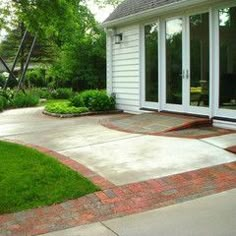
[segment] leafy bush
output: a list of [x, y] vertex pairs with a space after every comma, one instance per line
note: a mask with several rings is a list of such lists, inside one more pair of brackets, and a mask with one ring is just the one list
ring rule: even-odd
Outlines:
[[3, 87], [5, 84], [6, 79], [4, 75], [0, 73], [0, 87]]
[[31, 93], [25, 94], [21, 92], [14, 96], [14, 97], [11, 102], [11, 106], [16, 107], [14, 108], [31, 107], [36, 106], [39, 102], [39, 97], [36, 95]]
[[115, 109], [115, 100], [114, 98], [107, 95], [106, 91], [92, 90], [88, 90], [83, 92], [79, 95], [82, 97], [84, 104], [89, 110], [94, 111], [106, 111]]
[[48, 112], [58, 114], [78, 114], [85, 113], [89, 111], [86, 107], [77, 107], [71, 106], [69, 102], [59, 102], [57, 103], [50, 103], [45, 106], [45, 110]]
[[46, 99], [50, 98], [51, 94], [50, 96], [50, 90], [49, 92], [48, 88], [34, 88], [30, 90], [30, 92], [36, 95], [40, 98]]
[[8, 104], [8, 101], [5, 97], [0, 95], [0, 111], [2, 111], [7, 108]]
[[0, 97], [0, 111], [1, 113], [4, 109], [4, 104], [3, 97]]
[[71, 101], [71, 105], [75, 106], [76, 107], [85, 107], [85, 104], [81, 95], [79, 94], [77, 95], [70, 100]]
[[72, 97], [73, 96], [73, 92], [71, 88], [59, 88], [57, 89], [52, 91], [51, 96], [54, 99], [68, 99]]
[[36, 68], [31, 70], [26, 73], [26, 83], [28, 87], [42, 87], [46, 86], [45, 75], [45, 70], [41, 68]]

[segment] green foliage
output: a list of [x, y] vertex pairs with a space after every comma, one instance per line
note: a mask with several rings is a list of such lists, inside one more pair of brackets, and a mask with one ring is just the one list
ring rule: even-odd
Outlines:
[[44, 87], [46, 86], [45, 75], [45, 70], [40, 68], [35, 69], [31, 70], [26, 73], [26, 81], [27, 87]]
[[0, 96], [0, 111], [1, 113], [4, 109], [4, 99], [3, 101], [4, 98]]
[[53, 158], [47, 155], [41, 153], [35, 150], [11, 143], [4, 142], [0, 142], [0, 190], [0, 214], [10, 213], [44, 206], [62, 202], [72, 199], [74, 199], [99, 190], [94, 184], [76, 172], [61, 164]]
[[[6, 13], [0, 16], [0, 20], [6, 18], [10, 14], [16, 30], [20, 30], [17, 34], [22, 34], [22, 29], [26, 28], [32, 35], [38, 35], [38, 40], [40, 45], [46, 45], [43, 49], [37, 46], [34, 51], [33, 60], [35, 57], [37, 62], [41, 59], [41, 55], [45, 55], [48, 57], [50, 70], [47, 82], [51, 88], [66, 87], [71, 87], [75, 90], [81, 91], [85, 89], [101, 89], [105, 88], [106, 74], [106, 55], [105, 50], [106, 46], [105, 33], [102, 27], [98, 25], [93, 16], [86, 6], [85, 1], [79, 0], [62, 0], [58, 1], [44, 0], [18, 0], [20, 1], [8, 0], [11, 7], [7, 6], [3, 7], [0, 4], [0, 10]], [[6, 50], [0, 50], [1, 55], [3, 51], [10, 51], [12, 46]], [[29, 48], [26, 46], [23, 51], [27, 52]], [[10, 45], [19, 45], [16, 41]], [[32, 79], [36, 84], [39, 81]], [[11, 13], [7, 9], [13, 9]], [[24, 53], [22, 53], [22, 58], [24, 58]], [[15, 55], [15, 52], [10, 54]], [[6, 46], [9, 44], [6, 42]]]
[[85, 107], [77, 107], [71, 106], [70, 102], [59, 102], [57, 103], [50, 103], [45, 106], [45, 110], [48, 112], [58, 114], [79, 114], [88, 112], [88, 109]]
[[82, 98], [85, 105], [89, 110], [94, 111], [103, 111], [114, 110], [115, 108], [115, 100], [114, 98], [107, 95], [106, 91], [92, 90], [89, 90], [82, 92], [80, 95]]
[[50, 90], [47, 88], [33, 88], [29, 90], [29, 92], [39, 97], [39, 98], [46, 99], [50, 98], [51, 96]]
[[59, 88], [57, 89], [52, 91], [51, 94], [51, 98], [56, 99], [69, 99], [73, 96], [73, 92], [72, 89], [68, 88]]
[[69, 101], [71, 101], [71, 105], [75, 106], [76, 107], [84, 107], [85, 105], [84, 100], [83, 102], [83, 97], [79, 94], [75, 96]]
[[11, 106], [15, 108], [32, 107], [36, 106], [39, 102], [39, 97], [37, 95], [30, 93], [24, 94], [23, 92], [19, 92], [21, 93], [16, 94], [12, 100], [11, 102]]
[[0, 111], [2, 111], [7, 108], [8, 105], [8, 101], [7, 101], [6, 97], [0, 95]]
[[0, 72], [0, 86], [1, 88], [4, 87], [6, 79], [5, 76], [3, 76]]

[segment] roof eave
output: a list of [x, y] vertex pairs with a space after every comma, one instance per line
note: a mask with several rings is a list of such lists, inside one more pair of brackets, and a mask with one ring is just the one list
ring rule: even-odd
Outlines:
[[184, 0], [182, 1], [173, 3], [159, 7], [134, 14], [124, 17], [116, 19], [111, 21], [105, 22], [102, 24], [104, 28], [110, 28], [115, 26], [120, 25], [131, 22], [139, 20], [143, 18], [149, 17], [153, 17], [159, 14], [161, 14], [166, 13], [166, 12], [171, 10], [175, 10], [181, 7], [185, 7], [190, 6], [194, 4], [199, 3], [209, 2], [209, 0]]

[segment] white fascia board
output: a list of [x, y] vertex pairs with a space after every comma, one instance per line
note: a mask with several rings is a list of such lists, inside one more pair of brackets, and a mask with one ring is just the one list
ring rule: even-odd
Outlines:
[[183, 1], [170, 4], [166, 5], [153, 9], [148, 10], [141, 12], [128, 16], [122, 18], [116, 19], [112, 21], [105, 22], [102, 24], [104, 28], [108, 28], [115, 27], [115, 26], [127, 23], [134, 21], [140, 20], [147, 17], [153, 17], [159, 14], [163, 14], [168, 12], [169, 11], [177, 10], [183, 7], [186, 7], [191, 6], [195, 4], [209, 3], [213, 1], [209, 0], [183, 0]]

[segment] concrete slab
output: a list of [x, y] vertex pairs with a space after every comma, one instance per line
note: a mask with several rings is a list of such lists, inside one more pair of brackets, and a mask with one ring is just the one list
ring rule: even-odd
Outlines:
[[117, 234], [115, 234], [101, 223], [95, 223], [91, 225], [85, 225], [78, 227], [73, 228], [61, 231], [44, 234], [44, 236], [117, 236]]
[[221, 136], [208, 138], [202, 140], [208, 143], [224, 149], [231, 146], [235, 146], [236, 144], [236, 134], [234, 133], [235, 134], [230, 134]]
[[231, 190], [233, 191], [226, 192], [216, 195], [210, 196], [184, 203], [139, 214], [115, 219], [108, 221], [102, 223], [114, 231], [120, 236], [155, 236], [159, 235], [164, 236], [197, 236], [201, 235], [214, 236], [231, 236], [236, 235], [236, 206], [235, 202], [236, 196], [236, 190]]
[[95, 145], [90, 145], [85, 147], [66, 150], [61, 152], [65, 155], [69, 156], [73, 159], [85, 165], [117, 185], [121, 185], [165, 176], [184, 172], [197, 169], [229, 162], [236, 160], [236, 156], [235, 155], [205, 143], [198, 140], [196, 140], [151, 136], [141, 136]]

